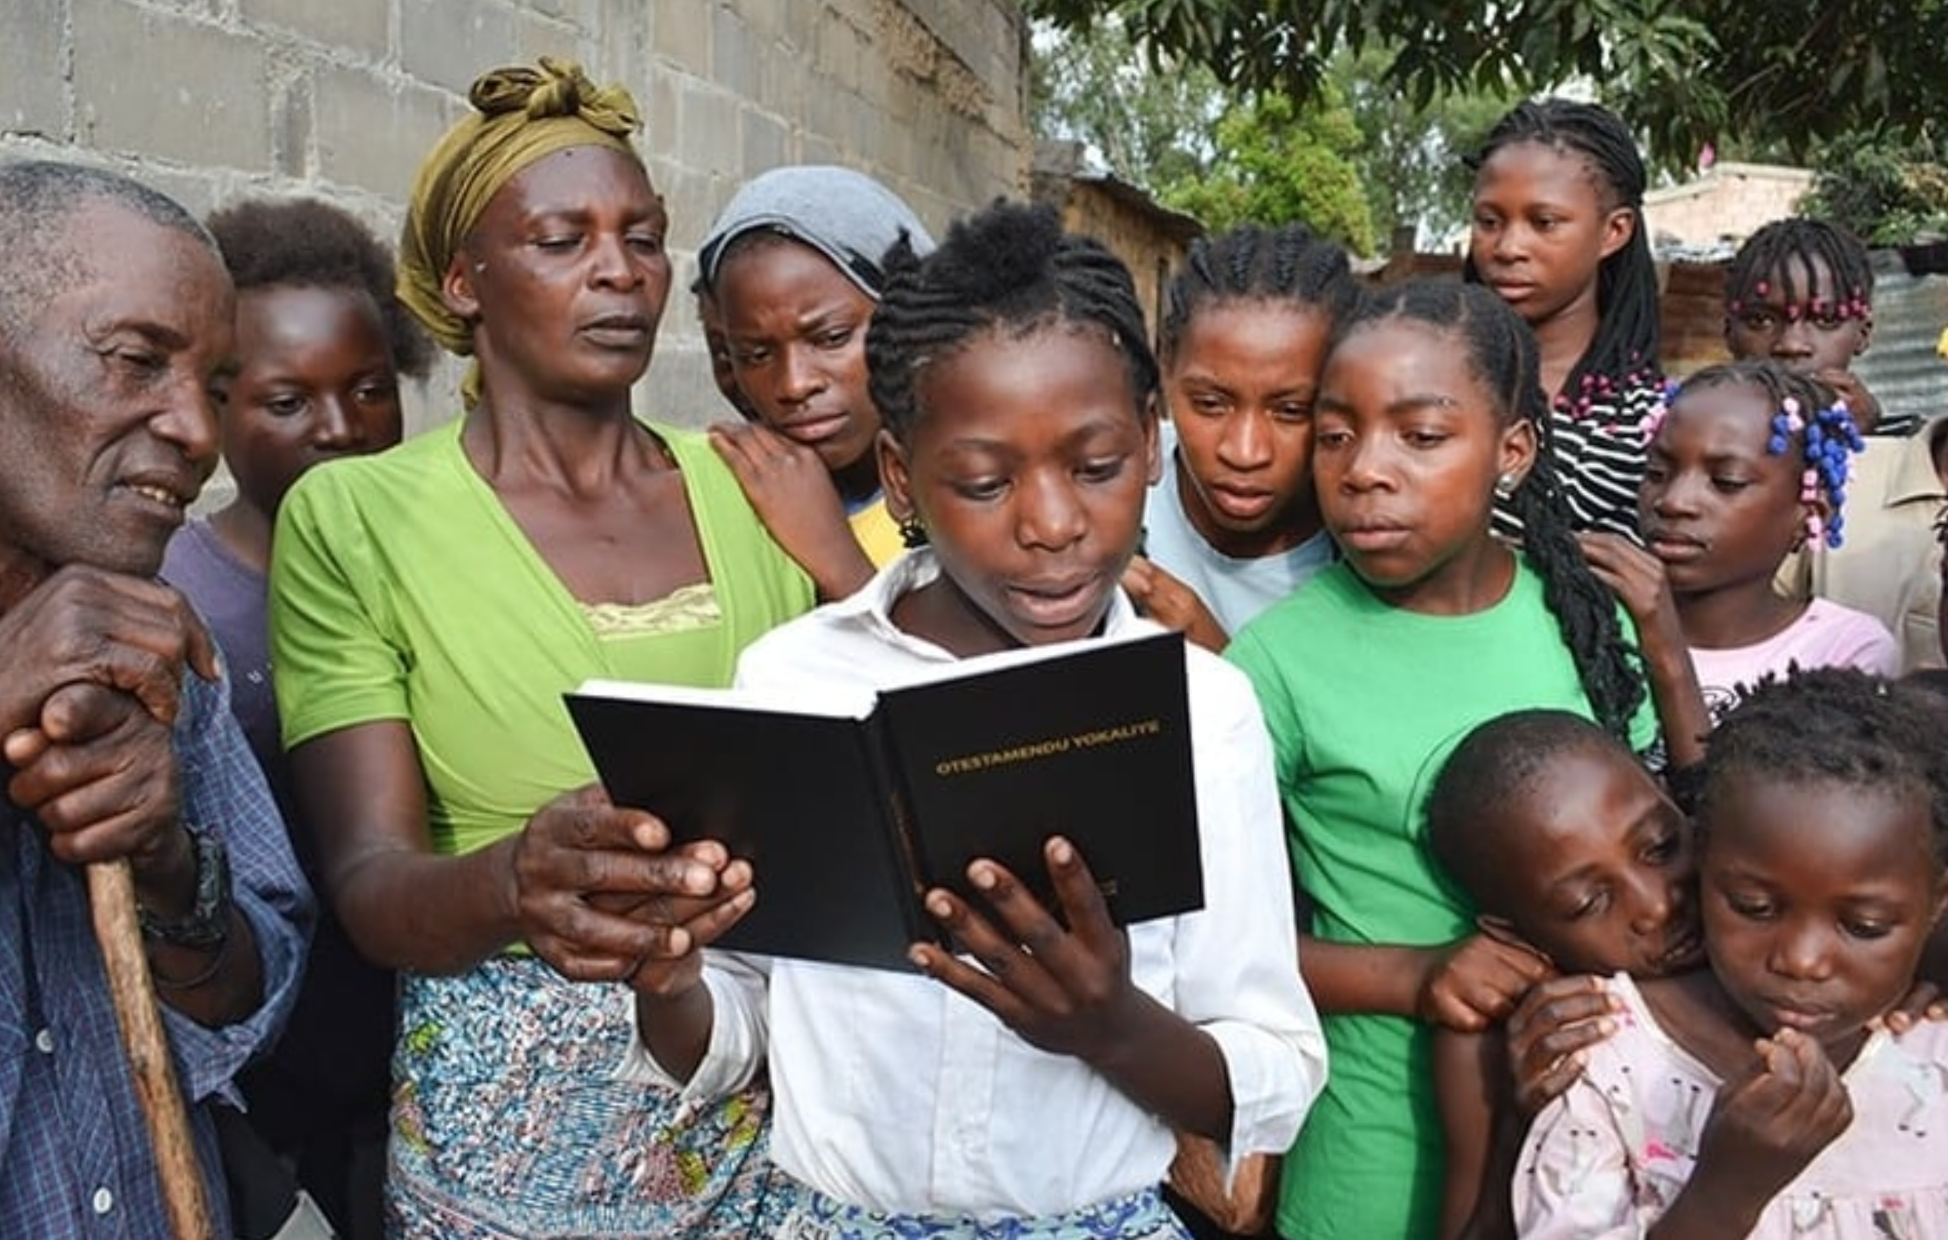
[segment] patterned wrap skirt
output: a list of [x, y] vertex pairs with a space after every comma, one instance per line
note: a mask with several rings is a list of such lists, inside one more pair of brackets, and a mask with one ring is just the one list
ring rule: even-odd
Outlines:
[[782, 1197], [769, 1196], [768, 1091], [757, 1087], [705, 1108], [680, 1108], [676, 1091], [614, 1079], [633, 1032], [629, 993], [620, 986], [569, 982], [536, 958], [504, 954], [459, 977], [402, 976], [400, 1030], [395, 1049], [387, 1190], [387, 1228], [391, 1236], [453, 1240], [513, 1240], [545, 1236], [668, 1238], [672, 1240], [726, 1240], [778, 1234]]
[[979, 1219], [947, 1215], [887, 1215], [848, 1205], [778, 1173], [774, 1183], [773, 1200], [782, 1202], [777, 1230], [761, 1233], [784, 1240], [1191, 1240], [1191, 1234], [1165, 1203], [1159, 1189], [1151, 1189], [1051, 1217]]

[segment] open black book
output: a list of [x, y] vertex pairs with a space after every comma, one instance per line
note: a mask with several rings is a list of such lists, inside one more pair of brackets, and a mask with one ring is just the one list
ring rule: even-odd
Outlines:
[[748, 952], [904, 970], [914, 941], [944, 941], [921, 898], [933, 886], [950, 886], [983, 907], [964, 878], [969, 861], [987, 856], [1009, 868], [1059, 914], [1042, 857], [1044, 839], [1060, 833], [1078, 845], [1119, 925], [1203, 907], [1183, 642], [1175, 633], [1076, 643], [843, 703], [783, 702], [748, 692], [592, 680], [567, 697], [568, 708], [611, 799], [658, 814], [681, 842], [712, 837], [754, 864], [758, 900], [719, 946]]

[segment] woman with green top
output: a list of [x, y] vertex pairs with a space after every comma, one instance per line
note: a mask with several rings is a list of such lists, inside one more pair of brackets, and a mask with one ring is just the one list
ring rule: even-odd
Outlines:
[[388, 1183], [389, 1227], [410, 1236], [588, 1235], [737, 1236], [763, 1233], [765, 1094], [753, 1088], [706, 1109], [678, 1111], [675, 1093], [613, 1079], [630, 1035], [626, 981], [645, 957], [667, 946], [643, 912], [666, 842], [644, 814], [615, 809], [598, 790], [561, 698], [589, 676], [722, 685], [746, 642], [812, 603], [812, 582], [769, 538], [728, 470], [701, 436], [636, 420], [629, 390], [648, 365], [670, 281], [665, 209], [630, 141], [639, 123], [630, 95], [544, 58], [536, 68], [499, 69], [474, 83], [471, 113], [443, 137], [419, 172], [401, 245], [401, 297], [446, 349], [473, 357], [461, 418], [386, 453], [318, 468], [293, 489], [280, 512], [272, 570], [273, 661], [285, 739], [304, 816], [319, 827], [323, 888], [361, 951], [402, 976]]

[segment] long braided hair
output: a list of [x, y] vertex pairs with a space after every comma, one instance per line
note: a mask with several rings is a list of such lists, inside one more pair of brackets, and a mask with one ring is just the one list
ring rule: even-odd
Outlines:
[[[1829, 510], [1823, 515], [1808, 506], [1807, 537], [1835, 549], [1841, 546], [1850, 458], [1866, 446], [1849, 410], [1825, 384], [1767, 357], [1712, 364], [1688, 376], [1669, 398], [1673, 404], [1686, 394], [1726, 386], [1745, 386], [1766, 397], [1769, 421], [1767, 454], [1792, 458], [1801, 471], [1802, 501], [1809, 503], [1816, 496], [1824, 496]], [[1653, 443], [1662, 421], [1652, 431]]]
[[1000, 332], [1018, 340], [1052, 324], [1070, 324], [1102, 332], [1123, 355], [1139, 418], [1151, 417], [1160, 380], [1132, 279], [1125, 265], [1095, 239], [1066, 233], [1054, 209], [999, 201], [952, 226], [944, 243], [921, 259], [903, 237], [882, 260], [886, 278], [881, 301], [869, 325], [866, 344], [871, 397], [890, 433], [904, 444], [925, 412], [918, 390], [925, 369], [985, 332]]
[[1329, 325], [1338, 323], [1359, 295], [1344, 248], [1317, 236], [1300, 223], [1269, 229], [1247, 223], [1214, 238], [1199, 238], [1191, 247], [1184, 264], [1168, 285], [1158, 336], [1158, 355], [1167, 366], [1198, 310], [1206, 305], [1255, 300], [1287, 303], [1296, 308], [1322, 315]]
[[1579, 547], [1555, 471], [1551, 424], [1538, 377], [1537, 349], [1532, 333], [1516, 313], [1487, 287], [1448, 280], [1416, 279], [1378, 288], [1360, 301], [1336, 339], [1390, 321], [1406, 321], [1456, 339], [1472, 373], [1491, 394], [1500, 426], [1525, 418], [1532, 426], [1538, 443], [1533, 464], [1508, 501], [1523, 524], [1525, 559], [1542, 580], [1545, 603], [1556, 619], [1597, 723], [1625, 744], [1631, 744], [1631, 722], [1647, 691], [1609, 590], [1591, 573]]
[[[1572, 408], [1615, 392], [1632, 383], [1655, 379], [1661, 347], [1660, 320], [1655, 268], [1641, 209], [1648, 174], [1631, 132], [1618, 116], [1594, 104], [1551, 97], [1520, 103], [1494, 126], [1480, 151], [1467, 159], [1467, 166], [1476, 171], [1501, 149], [1522, 142], [1536, 143], [1565, 154], [1581, 155], [1589, 162], [1606, 205], [1627, 207], [1635, 217], [1631, 240], [1601, 261], [1597, 292], [1598, 325], [1591, 342], [1566, 377], [1559, 399]], [[1464, 278], [1472, 283], [1480, 279], [1471, 253], [1464, 265]]]

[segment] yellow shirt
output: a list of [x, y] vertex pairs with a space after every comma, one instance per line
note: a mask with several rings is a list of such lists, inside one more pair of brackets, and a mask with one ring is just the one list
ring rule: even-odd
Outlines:
[[905, 547], [898, 525], [887, 512], [883, 495], [849, 516], [849, 523], [855, 538], [868, 557], [875, 569], [883, 568], [902, 553]]

